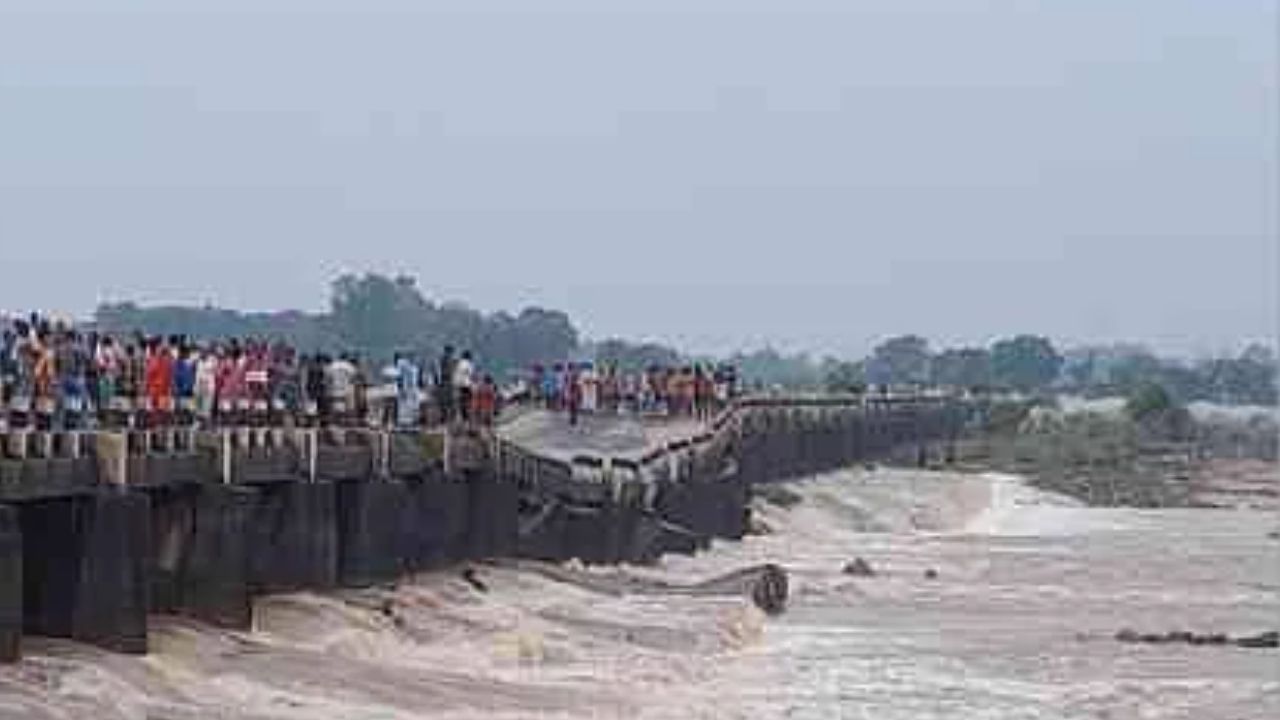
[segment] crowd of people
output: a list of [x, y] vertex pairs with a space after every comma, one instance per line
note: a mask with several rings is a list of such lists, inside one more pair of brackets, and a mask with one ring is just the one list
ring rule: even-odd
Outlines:
[[728, 365], [650, 366], [642, 371], [626, 372], [611, 364], [577, 363], [567, 362], [550, 365], [536, 365], [530, 370], [524, 393], [531, 401], [554, 411], [565, 411], [573, 424], [581, 413], [654, 413], [689, 416], [706, 419], [732, 399], [737, 390], [736, 370]]
[[126, 337], [81, 330], [69, 323], [57, 322], [34, 315], [5, 322], [0, 337], [0, 428], [81, 429], [100, 427], [153, 427], [169, 425], [388, 424], [412, 426], [456, 420], [491, 424], [497, 410], [497, 388], [491, 376], [477, 371], [467, 351], [455, 358], [451, 348], [430, 373], [402, 353], [380, 373], [372, 373], [357, 354], [300, 353], [285, 343], [242, 338], [200, 343], [182, 335], [150, 336], [137, 333]]
[[638, 372], [626, 372], [613, 365], [574, 361], [534, 365], [502, 389], [492, 374], [482, 371], [469, 351], [446, 347], [437, 360], [425, 361], [408, 352], [396, 353], [390, 365], [375, 371], [355, 353], [301, 353], [284, 342], [245, 338], [197, 341], [183, 335], [153, 336], [136, 333], [126, 336], [98, 332], [35, 315], [3, 321], [0, 339], [0, 428], [77, 429], [137, 427], [293, 424], [304, 425], [365, 425], [409, 427], [454, 422], [490, 426], [504, 404], [523, 402], [566, 414], [572, 424], [584, 413], [658, 413], [706, 418], [733, 397], [737, 375], [731, 366], [650, 367]]

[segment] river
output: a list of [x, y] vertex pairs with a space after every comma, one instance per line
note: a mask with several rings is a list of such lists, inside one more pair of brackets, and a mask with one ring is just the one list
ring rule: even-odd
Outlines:
[[[1014, 477], [854, 469], [789, 485], [800, 502], [785, 508], [758, 500], [757, 519], [769, 533], [720, 544], [698, 557], [668, 557], [656, 568], [625, 568], [628, 574], [671, 581], [694, 581], [760, 562], [779, 562], [791, 572], [792, 596], [787, 613], [768, 619], [742, 598], [608, 594], [516, 564], [476, 567], [483, 592], [451, 572], [427, 574], [384, 588], [259, 599], [253, 632], [225, 632], [175, 618], [154, 620], [148, 657], [119, 656], [67, 642], [27, 638], [23, 663], [0, 669], [0, 718], [187, 719], [618, 718], [1280, 718], [1280, 651], [1219, 646], [1121, 644], [1113, 638], [1117, 630], [1253, 633], [1280, 625], [1280, 545], [1276, 514], [1262, 511], [1092, 509], [1027, 488]], [[841, 571], [855, 555], [868, 562], [877, 575], [857, 578]]]

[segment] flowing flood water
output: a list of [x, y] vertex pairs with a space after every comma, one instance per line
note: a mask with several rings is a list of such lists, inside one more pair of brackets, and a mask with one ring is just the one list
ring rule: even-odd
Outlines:
[[[669, 581], [696, 581], [760, 562], [779, 562], [791, 572], [792, 599], [786, 614], [768, 619], [741, 597], [608, 593], [576, 572], [548, 574], [531, 565], [477, 566], [484, 592], [463, 581], [457, 572], [424, 575], [383, 589], [260, 599], [253, 633], [224, 632], [179, 620], [156, 620], [149, 657], [122, 657], [69, 643], [28, 638], [24, 662], [0, 669], [0, 718], [282, 718], [883, 718], [1280, 718], [1280, 651], [1226, 646], [1124, 644], [1113, 639], [1117, 630], [1255, 633], [1280, 625], [1280, 545], [1275, 514], [1261, 511], [1088, 509], [998, 476], [851, 470], [789, 485], [799, 502], [783, 507], [758, 501], [757, 518], [770, 532], [693, 557], [668, 557], [657, 568], [585, 569], [592, 577], [617, 573]], [[859, 556], [877, 572], [873, 577], [846, 576], [841, 568]]]

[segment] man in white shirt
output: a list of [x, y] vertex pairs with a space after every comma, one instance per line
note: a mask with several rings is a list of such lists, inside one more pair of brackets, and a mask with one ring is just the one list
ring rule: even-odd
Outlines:
[[464, 351], [454, 367], [453, 384], [456, 390], [460, 416], [465, 421], [469, 420], [470, 416], [472, 391], [474, 383], [474, 375], [475, 371], [470, 351]]
[[355, 409], [355, 389], [353, 381], [357, 369], [346, 357], [342, 356], [330, 363], [325, 369], [326, 385], [331, 400], [333, 415], [343, 419], [347, 414]]

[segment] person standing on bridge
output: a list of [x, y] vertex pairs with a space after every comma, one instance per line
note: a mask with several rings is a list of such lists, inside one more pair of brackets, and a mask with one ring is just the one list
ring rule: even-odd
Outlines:
[[576, 426], [582, 401], [582, 383], [574, 364], [570, 363], [566, 366], [565, 386], [564, 390], [566, 407], [567, 407], [571, 426]]
[[562, 364], [557, 363], [543, 376], [543, 394], [547, 410], [558, 411], [562, 405], [561, 384], [564, 369]]
[[314, 356], [303, 356], [301, 361], [304, 397], [303, 406], [304, 410], [303, 414], [309, 427], [313, 427], [320, 423], [323, 419], [328, 417], [328, 397], [325, 385], [324, 369], [325, 357], [322, 353]]
[[51, 346], [52, 338], [47, 331], [42, 331], [37, 336], [33, 349], [35, 359], [34, 370], [34, 392], [37, 429], [47, 430], [51, 428], [53, 417], [56, 407], [56, 384], [57, 378], [55, 354]]
[[14, 349], [16, 345], [16, 336], [12, 329], [5, 327], [0, 335], [0, 413], [0, 425], [7, 430], [10, 419], [7, 414], [13, 397], [17, 378], [17, 364], [14, 353]]
[[58, 413], [60, 426], [66, 429], [78, 428], [83, 407], [84, 370], [80, 348], [80, 338], [72, 329], [60, 328], [56, 333], [54, 342], [55, 364], [58, 375], [58, 385], [57, 392], [59, 400]]
[[243, 394], [244, 387], [239, 344], [233, 343], [221, 353], [218, 363], [217, 382], [218, 423], [223, 424], [235, 424]]
[[395, 358], [394, 370], [396, 390], [396, 424], [402, 428], [408, 428], [417, 425], [420, 401], [419, 392], [420, 379], [418, 367], [407, 354], [396, 353]]
[[179, 342], [177, 349], [177, 358], [174, 363], [173, 374], [173, 392], [175, 400], [175, 416], [179, 424], [189, 425], [193, 422], [195, 414], [195, 393], [197, 366], [196, 359], [190, 347], [184, 342]]
[[456, 390], [459, 415], [463, 421], [470, 421], [472, 396], [475, 382], [475, 369], [470, 351], [464, 351], [454, 367], [453, 384]]
[[211, 349], [205, 348], [199, 352], [199, 356], [195, 363], [195, 411], [200, 424], [205, 427], [212, 427], [217, 391], [217, 376], [218, 364], [217, 359]]
[[580, 410], [587, 414], [593, 414], [598, 410], [599, 388], [599, 380], [593, 366], [590, 362], [582, 363], [579, 378], [581, 389], [581, 395]]
[[264, 343], [251, 341], [246, 344], [246, 352], [244, 360], [245, 392], [248, 402], [249, 416], [253, 425], [266, 425], [269, 410], [269, 383], [270, 379], [269, 364], [266, 354], [266, 347]]
[[476, 386], [473, 393], [473, 415], [474, 422], [483, 427], [492, 426], [497, 409], [497, 387], [493, 377], [487, 373]]
[[282, 343], [278, 343], [273, 346], [269, 369], [269, 384], [274, 422], [279, 423], [288, 418], [295, 418], [300, 407], [300, 399], [302, 395], [301, 384], [302, 380], [296, 354], [293, 348]]
[[123, 420], [120, 416], [119, 390], [124, 361], [121, 355], [119, 347], [111, 337], [102, 337], [95, 350], [94, 360], [98, 375], [98, 394], [96, 399], [100, 422], [113, 427]]
[[452, 420], [454, 415], [455, 400], [454, 385], [453, 385], [456, 362], [453, 345], [446, 345], [438, 362], [436, 370], [436, 400], [440, 413], [440, 421], [446, 424]]
[[137, 348], [132, 344], [115, 345], [114, 359], [117, 364], [114, 369], [115, 378], [114, 387], [113, 406], [118, 424], [123, 427], [134, 427], [135, 400], [140, 382], [140, 375], [138, 367]]
[[14, 327], [14, 337], [10, 351], [12, 366], [13, 378], [9, 395], [9, 403], [10, 427], [17, 428], [25, 427], [32, 419], [32, 401], [34, 392], [35, 366], [35, 358], [34, 341], [31, 328], [24, 320], [17, 320]]
[[329, 395], [331, 411], [337, 424], [347, 424], [356, 410], [356, 390], [355, 383], [357, 372], [356, 366], [343, 355], [328, 364], [325, 370], [326, 386]]
[[530, 390], [528, 399], [531, 406], [546, 405], [546, 378], [547, 372], [543, 365], [539, 363], [535, 363], [531, 367], [530, 377], [529, 378]]
[[168, 346], [162, 339], [153, 338], [148, 345], [145, 369], [146, 394], [148, 401], [149, 411], [146, 422], [146, 427], [154, 427], [166, 421], [172, 406], [173, 374], [173, 359]]

